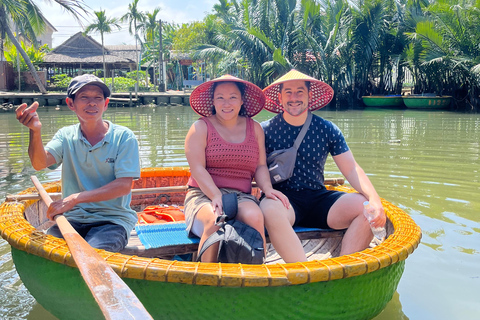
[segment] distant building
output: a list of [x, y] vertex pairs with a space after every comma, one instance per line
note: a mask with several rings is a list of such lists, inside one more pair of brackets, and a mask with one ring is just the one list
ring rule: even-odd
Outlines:
[[53, 33], [56, 32], [57, 32], [57, 30], [48, 20], [44, 18], [44, 19], [46, 23], [46, 28], [45, 32], [40, 35], [37, 35], [37, 42], [39, 46], [46, 44], [50, 47], [48, 48], [52, 48]]
[[173, 78], [177, 81], [171, 81], [176, 83], [178, 88], [180, 86], [193, 88], [208, 80], [205, 71], [205, 61], [195, 61], [196, 69], [193, 62], [194, 62], [189, 53], [172, 50], [170, 52], [170, 59], [172, 62], [176, 62], [175, 75]]
[[[58, 31], [57, 30], [44, 16], [42, 16], [45, 22], [45, 29], [43, 33], [41, 34], [36, 35], [37, 43], [38, 46], [43, 46], [41, 45], [47, 44], [52, 49], [53, 33]], [[32, 43], [27, 39], [24, 38], [22, 34], [17, 28], [16, 26], [10, 18], [10, 25], [12, 32], [16, 33], [19, 32], [20, 40], [25, 42], [25, 43], [29, 45]]]
[[[78, 32], [46, 55], [43, 62], [40, 66], [46, 69], [49, 76], [56, 74], [66, 74], [72, 77], [87, 71], [103, 70], [102, 45], [88, 35], [84, 35], [82, 32]], [[121, 45], [109, 46], [105, 45], [106, 76], [109, 76], [112, 70], [118, 70], [129, 71], [136, 70], [136, 61], [135, 56], [138, 52], [134, 45]]]
[[[4, 90], [8, 91], [14, 89], [14, 80], [15, 76], [14, 71], [12, 67], [12, 63], [6, 61], [2, 50], [0, 54], [0, 90], [4, 91]], [[37, 45], [40, 46], [46, 44], [51, 48], [52, 44], [53, 33], [57, 31], [53, 25], [44, 17], [43, 17], [46, 24], [44, 32], [40, 35], [36, 35], [37, 41]], [[9, 24], [11, 29], [15, 34], [18, 32], [17, 28], [11, 19], [9, 19]], [[23, 42], [28, 45], [31, 45], [31, 42], [19, 33], [19, 40]], [[5, 39], [2, 40], [5, 41]]]

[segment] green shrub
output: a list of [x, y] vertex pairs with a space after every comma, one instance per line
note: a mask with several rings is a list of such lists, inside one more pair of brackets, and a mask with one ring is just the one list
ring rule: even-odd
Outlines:
[[[114, 80], [114, 91], [117, 92], [126, 92], [133, 91], [135, 90], [131, 90], [128, 88], [132, 87], [134, 88], [136, 81], [135, 79], [131, 79], [122, 77], [115, 77]], [[112, 78], [108, 78], [106, 79], [106, 83], [109, 87], [110, 86], [112, 82]]]
[[57, 87], [62, 87], [60, 88], [66, 87], [64, 88], [68, 87], [69, 84], [72, 78], [65, 74], [60, 74], [52, 76], [51, 80], [54, 86], [55, 85]]
[[[129, 77], [114, 77], [114, 85], [113, 92], [135, 92], [136, 75], [134, 71], [133, 78]], [[58, 90], [64, 91], [68, 86], [72, 78], [65, 74], [58, 74], [51, 77], [52, 85]], [[145, 84], [145, 79], [139, 78], [139, 86], [138, 91], [141, 92], [155, 91], [154, 86], [148, 87]], [[112, 82], [112, 78], [105, 78], [105, 84], [111, 88]], [[143, 72], [143, 77], [145, 77], [145, 72]], [[138, 75], [141, 76], [141, 74]]]

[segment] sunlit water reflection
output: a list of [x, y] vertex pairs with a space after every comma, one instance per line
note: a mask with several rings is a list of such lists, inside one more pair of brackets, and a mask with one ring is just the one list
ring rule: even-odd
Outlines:
[[[380, 195], [402, 208], [419, 224], [423, 232], [422, 242], [414, 254], [407, 259], [405, 271], [396, 294], [385, 310], [375, 319], [477, 319], [480, 312], [480, 224], [479, 175], [480, 139], [480, 115], [432, 111], [367, 109], [363, 110], [333, 111], [321, 110], [317, 114], [337, 124], [344, 133], [357, 161], [366, 171]], [[133, 130], [139, 139], [141, 162], [142, 167], [187, 166], [183, 148], [184, 138], [189, 127], [199, 117], [188, 107], [172, 107], [150, 108], [112, 108], [107, 111], [106, 118], [116, 123], [127, 126]], [[0, 119], [0, 199], [4, 199], [6, 194], [15, 193], [31, 186], [29, 177], [35, 172], [31, 167], [27, 153], [28, 131], [17, 123], [12, 113], [2, 113]], [[0, 239], [0, 319], [55, 319], [38, 305], [18, 277], [11, 259], [9, 245]], [[59, 127], [78, 122], [75, 117], [66, 107], [58, 111], [51, 108], [41, 110], [44, 141], [50, 139]], [[38, 172], [39, 179], [44, 182], [60, 179], [59, 170]], [[330, 159], [326, 168], [327, 176], [339, 176], [340, 172]], [[265, 111], [255, 118], [258, 122], [269, 118], [271, 114]]]

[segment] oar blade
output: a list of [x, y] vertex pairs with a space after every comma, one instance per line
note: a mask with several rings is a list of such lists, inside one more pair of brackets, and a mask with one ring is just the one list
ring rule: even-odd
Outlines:
[[[66, 233], [64, 237], [76, 263], [81, 273], [93, 295], [107, 319], [152, 319], [140, 301], [132, 291], [104, 260], [81, 236], [76, 233]], [[72, 254], [75, 250], [75, 255]]]

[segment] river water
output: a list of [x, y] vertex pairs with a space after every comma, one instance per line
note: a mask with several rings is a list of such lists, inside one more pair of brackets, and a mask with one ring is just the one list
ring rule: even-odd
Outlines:
[[[420, 319], [478, 319], [480, 314], [480, 160], [480, 115], [437, 111], [364, 109], [351, 109], [343, 111], [320, 110], [315, 113], [337, 124], [343, 132], [357, 161], [367, 173], [381, 196], [406, 211], [423, 230], [422, 243], [406, 261], [406, 268], [393, 299], [375, 320]], [[139, 138], [141, 167], [187, 166], [183, 146], [187, 130], [198, 117], [188, 106], [134, 108], [110, 108], [104, 116], [107, 120], [130, 127]], [[30, 176], [34, 173], [27, 155], [28, 131], [17, 122], [13, 113], [0, 113], [0, 199], [31, 186]], [[54, 320], [55, 318], [42, 308], [23, 285], [12, 263], [9, 244], [0, 237], [0, 319], [31, 319]], [[60, 127], [78, 122], [75, 116], [66, 106], [56, 110], [52, 107], [39, 110], [43, 126], [44, 141], [48, 141]], [[61, 172], [44, 170], [36, 174], [42, 182], [58, 180]], [[326, 168], [326, 177], [341, 176], [330, 158]], [[273, 114], [263, 111], [254, 118], [262, 122]]]

